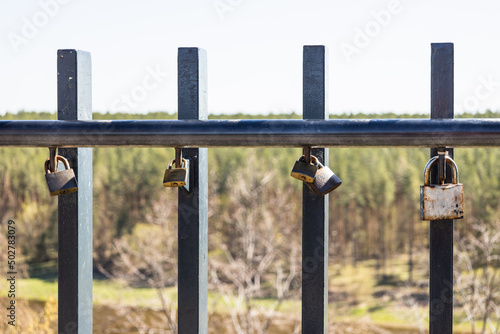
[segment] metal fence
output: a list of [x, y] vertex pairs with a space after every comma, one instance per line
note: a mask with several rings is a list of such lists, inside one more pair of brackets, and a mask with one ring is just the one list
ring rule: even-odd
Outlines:
[[[207, 67], [206, 52], [198, 48], [178, 48], [178, 120], [92, 121], [91, 90], [91, 59], [89, 53], [77, 50], [59, 50], [57, 55], [58, 87], [58, 121], [0, 121], [0, 146], [59, 147], [59, 153], [68, 159], [80, 184], [78, 192], [59, 197], [59, 260], [58, 267], [59, 333], [92, 333], [92, 147], [132, 146], [137, 147], [181, 147], [183, 156], [190, 159], [190, 193], [179, 187], [178, 194], [178, 333], [207, 333], [208, 320], [207, 313], [207, 195], [208, 181], [207, 148], [227, 146], [265, 147], [313, 147], [312, 153], [323, 163], [328, 162], [328, 147], [383, 146], [431, 147], [431, 156], [437, 155], [437, 148], [446, 147], [452, 157], [454, 147], [500, 146], [500, 119], [453, 119], [453, 43], [440, 43], [431, 45], [431, 119], [329, 120], [327, 88], [327, 49], [323, 46], [305, 46], [303, 52], [303, 120], [207, 120]], [[303, 186], [302, 243], [302, 333], [328, 333], [328, 196], [318, 196]], [[430, 221], [430, 272], [429, 333], [452, 333], [453, 297], [453, 220]]]

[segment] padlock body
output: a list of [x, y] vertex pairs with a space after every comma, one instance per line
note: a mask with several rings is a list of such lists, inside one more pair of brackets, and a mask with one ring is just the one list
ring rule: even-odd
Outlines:
[[319, 195], [323, 196], [332, 191], [340, 186], [342, 182], [338, 176], [333, 173], [330, 168], [326, 166], [322, 166], [322, 167], [318, 169], [312, 184], [307, 184], [312, 191]]
[[75, 192], [78, 190], [78, 187], [75, 175], [73, 169], [69, 169], [51, 173], [46, 173], [45, 175], [47, 183], [49, 190], [50, 196], [55, 196], [67, 194]]
[[183, 164], [181, 168], [176, 168], [171, 165], [166, 169], [163, 180], [163, 185], [166, 187], [184, 187], [185, 190], [189, 192], [190, 191], [189, 186], [189, 167], [190, 159], [183, 159]]
[[164, 175], [163, 184], [166, 187], [181, 187], [186, 185], [188, 173], [186, 168], [172, 168], [166, 170]]
[[312, 183], [314, 180], [318, 167], [317, 165], [310, 163], [305, 163], [307, 162], [301, 160], [297, 160], [295, 163], [293, 168], [291, 172], [291, 176], [307, 183]]
[[464, 201], [463, 194], [463, 184], [456, 184], [432, 185], [425, 185], [420, 187], [421, 211], [421, 220], [433, 220], [456, 219], [463, 218], [463, 205]]

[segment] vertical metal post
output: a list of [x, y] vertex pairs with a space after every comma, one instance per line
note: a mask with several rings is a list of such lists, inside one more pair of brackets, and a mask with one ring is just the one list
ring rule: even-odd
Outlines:
[[[306, 334], [317, 333], [328, 333], [328, 199], [328, 195], [322, 197], [313, 193], [305, 184], [303, 188], [302, 231], [302, 333]], [[325, 46], [304, 46], [303, 53], [303, 119], [325, 120], [329, 118], [327, 102], [327, 68], [328, 54]], [[328, 163], [328, 148], [314, 148], [311, 153], [318, 158], [321, 163]]]
[[[436, 220], [430, 222], [430, 283], [429, 330], [430, 334], [451, 334], [453, 321], [453, 238], [454, 220]], [[431, 119], [446, 119], [454, 117], [454, 51], [452, 43], [432, 43], [431, 48]], [[437, 184], [437, 168], [434, 168], [431, 178], [431, 183]], [[446, 181], [451, 183], [452, 175], [451, 171], [446, 173]], [[431, 148], [431, 157], [437, 156], [437, 148]], [[453, 148], [447, 148], [449, 155], [453, 158]]]
[[[208, 229], [207, 217], [208, 203], [207, 197], [208, 183], [207, 148], [190, 148], [181, 150], [183, 157], [190, 160], [189, 180], [190, 184], [190, 193], [183, 188], [178, 189], [178, 330], [179, 334], [194, 333], [207, 333], [207, 283], [208, 243], [207, 239]], [[197, 48], [179, 48], [178, 53], [178, 119], [183, 120], [193, 119], [198, 120], [208, 118], [207, 105], [207, 56], [205, 50]]]
[[[75, 173], [79, 188], [77, 192], [60, 196], [58, 200], [58, 240], [59, 244], [58, 265], [58, 333], [70, 333], [87, 334], [92, 333], [92, 271], [93, 267], [92, 256], [92, 148], [67, 148], [58, 150], [58, 154], [64, 156], [69, 162]], [[57, 66], [58, 120], [92, 120], [91, 81], [91, 58], [90, 53], [78, 50], [58, 50], [57, 57]]]

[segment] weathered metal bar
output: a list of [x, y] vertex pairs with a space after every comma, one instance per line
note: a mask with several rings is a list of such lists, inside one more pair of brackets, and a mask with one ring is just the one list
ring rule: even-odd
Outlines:
[[152, 147], [230, 147], [236, 146], [257, 147], [371, 147], [375, 146], [396, 147], [500, 147], [500, 119], [451, 119], [447, 120], [413, 119], [371, 119], [355, 120], [333, 119], [324, 121], [314, 120], [126, 120], [104, 121], [0, 121], [0, 146], [35, 147], [115, 147], [119, 146]]
[[[207, 333], [208, 321], [207, 311], [208, 249], [208, 171], [207, 148], [183, 148], [182, 152], [183, 158], [190, 159], [189, 182], [190, 188], [188, 193], [184, 188], [179, 188], [178, 193], [178, 333], [183, 334], [202, 334]], [[197, 48], [179, 48], [178, 53], [178, 119], [183, 120], [206, 120], [208, 115], [207, 108], [207, 59], [205, 50]]]
[[[429, 334], [451, 334], [453, 330], [453, 238], [454, 220], [435, 220], [430, 222], [430, 284], [429, 307]], [[449, 119], [454, 117], [454, 65], [454, 52], [452, 43], [432, 43], [431, 48], [431, 119]], [[431, 184], [437, 184], [439, 179], [436, 167], [431, 176]], [[451, 183], [453, 174], [449, 170], [446, 174], [446, 183]], [[436, 146], [431, 151], [431, 157], [438, 155]], [[453, 148], [447, 148], [449, 155], [453, 158]]]
[[[312, 192], [307, 186], [303, 184], [302, 225], [302, 333], [328, 333], [328, 206], [328, 195], [320, 196]], [[303, 118], [324, 120], [329, 118], [328, 109], [327, 50], [325, 46], [304, 46], [303, 55]], [[321, 163], [328, 164], [328, 149], [322, 148], [313, 148], [312, 155], [316, 156]]]
[[[58, 201], [58, 328], [58, 333], [69, 333], [88, 334], [92, 333], [92, 279], [93, 275], [92, 252], [93, 248], [92, 235], [92, 148], [65, 148], [58, 150], [58, 154], [64, 156], [69, 162], [75, 173], [78, 183], [79, 190], [75, 193], [59, 196]], [[58, 98], [58, 118], [63, 123], [67, 120], [92, 120], [91, 91], [91, 57], [90, 53], [78, 50], [58, 50], [57, 70], [58, 74], [57, 86]]]

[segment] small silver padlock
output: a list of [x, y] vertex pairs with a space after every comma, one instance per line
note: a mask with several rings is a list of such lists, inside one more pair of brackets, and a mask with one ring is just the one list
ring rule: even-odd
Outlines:
[[430, 171], [433, 165], [438, 161], [439, 157], [436, 156], [431, 158], [425, 167], [424, 174], [424, 185], [420, 186], [421, 216], [421, 220], [459, 219], [463, 217], [463, 184], [458, 183], [458, 169], [456, 163], [448, 156], [445, 157], [446, 162], [451, 168], [453, 172], [453, 184], [430, 185]]
[[329, 167], [325, 166], [318, 161], [318, 169], [315, 175], [314, 181], [311, 183], [305, 183], [313, 192], [319, 195], [323, 196], [327, 194], [340, 186], [342, 182], [338, 176], [334, 174]]
[[318, 169], [318, 161], [315, 156], [311, 155], [311, 162], [307, 163], [304, 155], [302, 155], [295, 163], [291, 172], [291, 176], [307, 183], [313, 183], [316, 173]]
[[[78, 190], [78, 187], [75, 175], [73, 169], [70, 168], [69, 163], [64, 157], [57, 155], [55, 161], [56, 161], [55, 172], [51, 172], [50, 159], [47, 159], [45, 163], [45, 175], [47, 183], [49, 190], [50, 196], [55, 196], [67, 194], [75, 192]], [[57, 161], [62, 161], [66, 169], [61, 171], [57, 171]]]
[[178, 168], [174, 167], [175, 159], [174, 159], [169, 163], [168, 167], [165, 172], [163, 182], [164, 187], [185, 187], [189, 192], [189, 160], [182, 158], [182, 165]]

